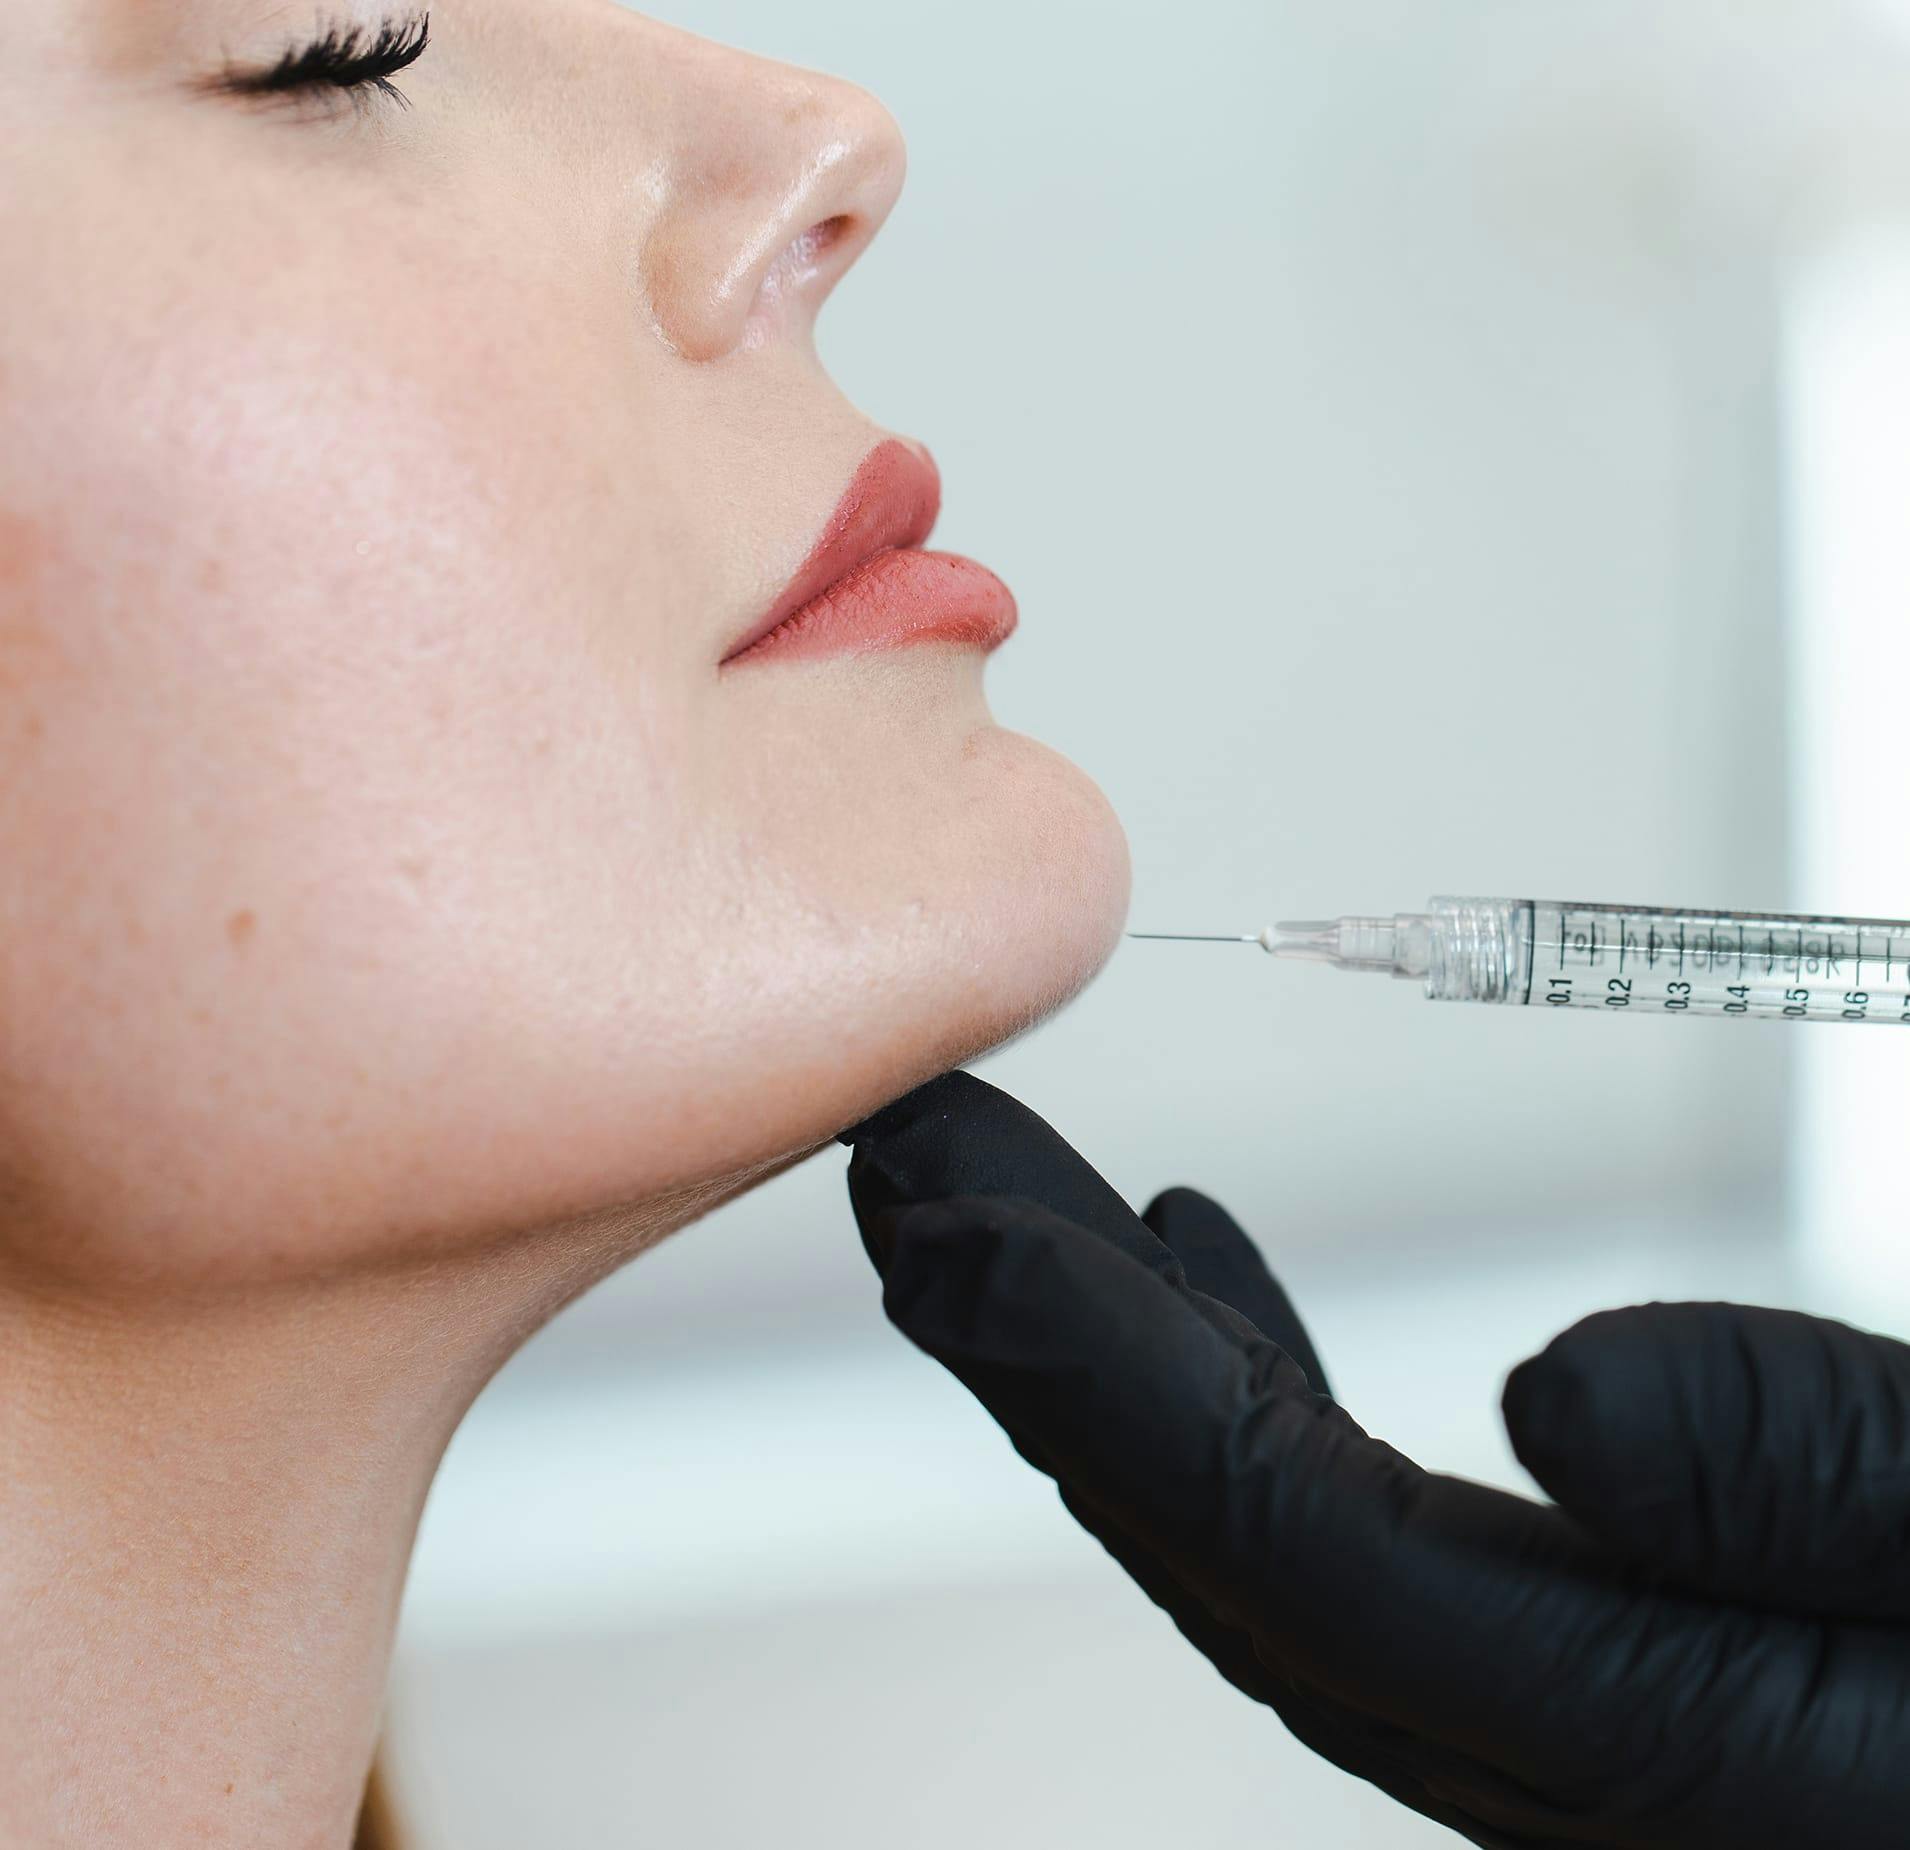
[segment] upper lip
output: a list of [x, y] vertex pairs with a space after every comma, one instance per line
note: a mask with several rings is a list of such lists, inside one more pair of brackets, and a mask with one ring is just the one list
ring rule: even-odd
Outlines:
[[930, 535], [939, 513], [941, 494], [939, 471], [925, 451], [894, 438], [878, 445], [863, 461], [804, 562], [771, 606], [732, 645], [723, 658], [726, 663], [751, 648], [841, 580], [883, 552], [921, 547]]

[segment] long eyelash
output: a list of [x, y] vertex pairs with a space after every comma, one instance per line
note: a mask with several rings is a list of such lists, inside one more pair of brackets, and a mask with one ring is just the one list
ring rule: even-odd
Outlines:
[[286, 94], [325, 89], [344, 91], [374, 89], [408, 108], [409, 100], [388, 80], [420, 59], [429, 42], [429, 11], [405, 19], [386, 21], [373, 32], [356, 25], [328, 25], [309, 43], [287, 49], [273, 66], [263, 70], [227, 72], [219, 86], [238, 95]]

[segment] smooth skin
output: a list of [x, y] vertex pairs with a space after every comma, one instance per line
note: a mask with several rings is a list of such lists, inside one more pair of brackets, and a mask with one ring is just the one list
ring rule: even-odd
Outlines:
[[442, 1447], [484, 1380], [554, 1310], [629, 1256], [823, 1144], [874, 1107], [1059, 1007], [1106, 959], [1126, 911], [1126, 848], [1103, 798], [1072, 766], [989, 720], [978, 655], [946, 644], [839, 660], [721, 662], [803, 559], [879, 431], [837, 395], [813, 354], [813, 316], [895, 203], [904, 151], [888, 114], [851, 86], [721, 50], [601, 0], [437, 0], [425, 59], [396, 81], [408, 99], [242, 100], [206, 85], [223, 67], [264, 67], [321, 20], [377, 25], [379, 9], [248, 0], [7, 0], [0, 22], [0, 1250], [0, 1845], [343, 1845], [376, 1736], [390, 1636], [416, 1519]]

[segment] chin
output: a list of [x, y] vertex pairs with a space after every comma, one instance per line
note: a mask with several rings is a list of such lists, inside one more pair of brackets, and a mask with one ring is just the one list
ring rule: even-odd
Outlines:
[[1126, 836], [1106, 796], [1083, 772], [1052, 749], [1022, 735], [991, 727], [971, 740], [969, 766], [995, 780], [1004, 789], [1003, 815], [982, 867], [975, 870], [976, 890], [989, 896], [986, 911], [972, 920], [971, 961], [958, 972], [954, 1020], [962, 1024], [960, 1058], [972, 1058], [1035, 1025], [1074, 998], [1105, 965], [1119, 944], [1130, 904], [1131, 868]]
[[855, 924], [812, 966], [828, 972], [806, 997], [792, 996], [761, 1071], [776, 1075], [776, 1097], [758, 1093], [756, 1122], [785, 1150], [814, 1147], [916, 1085], [1024, 1034], [1072, 1000], [1104, 966], [1120, 940], [1130, 896], [1130, 864], [1125, 834], [1101, 790], [1069, 761], [1032, 739], [987, 724], [968, 733], [955, 775], [938, 777], [933, 802], [922, 786], [866, 821], [862, 871], [876, 870], [880, 890], [862, 895]]

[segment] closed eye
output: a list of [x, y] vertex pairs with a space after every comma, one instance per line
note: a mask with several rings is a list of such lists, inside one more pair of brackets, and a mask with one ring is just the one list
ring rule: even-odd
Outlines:
[[214, 87], [231, 94], [253, 97], [331, 92], [375, 91], [409, 108], [408, 100], [389, 79], [418, 61], [429, 44], [429, 12], [421, 12], [405, 18], [387, 20], [374, 30], [356, 25], [325, 26], [316, 37], [287, 48], [272, 66], [255, 69], [230, 68], [212, 80]]

